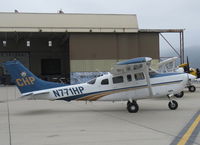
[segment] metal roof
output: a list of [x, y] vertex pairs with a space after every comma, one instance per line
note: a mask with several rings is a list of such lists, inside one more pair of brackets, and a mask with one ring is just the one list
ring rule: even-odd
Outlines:
[[178, 32], [182, 32], [186, 29], [140, 29], [139, 32], [143, 32], [156, 33], [169, 33]]
[[136, 15], [131, 15], [125, 14], [127, 15], [117, 14], [77, 14], [43, 13], [0, 13], [0, 17], [1, 21], [0, 26], [0, 32], [138, 32], [138, 24]]

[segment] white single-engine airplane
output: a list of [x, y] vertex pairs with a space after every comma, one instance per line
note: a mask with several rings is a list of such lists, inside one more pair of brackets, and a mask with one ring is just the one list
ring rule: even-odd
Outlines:
[[172, 96], [181, 92], [182, 92], [186, 85], [190, 74], [184, 73], [159, 73], [150, 68], [151, 61], [152, 59], [148, 57], [140, 57], [125, 61], [119, 62], [112, 68], [111, 73], [98, 77], [86, 83], [73, 85], [61, 84], [52, 82], [44, 81], [40, 79], [33, 74], [18, 61], [17, 60], [5, 62], [4, 65], [5, 68], [15, 82], [22, 95], [21, 99], [46, 100], [61, 100], [70, 101], [74, 100], [79, 101], [127, 101], [127, 109], [131, 114], [139, 111], [139, 107], [136, 101], [142, 99], [154, 98], [159, 97], [168, 97], [169, 101], [168, 105], [171, 110], [177, 109], [178, 105], [176, 101], [171, 99]]

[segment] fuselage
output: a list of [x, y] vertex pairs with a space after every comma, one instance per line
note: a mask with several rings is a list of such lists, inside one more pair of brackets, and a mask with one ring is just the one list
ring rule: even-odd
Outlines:
[[127, 110], [131, 113], [135, 113], [139, 111], [139, 107], [136, 100], [151, 98], [167, 96], [169, 100], [168, 107], [172, 110], [178, 109], [178, 103], [170, 98], [174, 95], [177, 96], [183, 96], [183, 90], [187, 85], [190, 80], [194, 79], [194, 76], [184, 73], [177, 72], [171, 73], [159, 73], [150, 67], [152, 58], [146, 57], [140, 57], [136, 58], [119, 62], [111, 68], [111, 72], [105, 75], [96, 78], [86, 83], [79, 84], [75, 85], [64, 84], [46, 81], [42, 80], [33, 74], [24, 66], [20, 62], [16, 60], [3, 63], [4, 66], [15, 82], [19, 90], [22, 95], [21, 99], [48, 100], [61, 100], [70, 101], [74, 100], [79, 101], [127, 101]]
[[[188, 81], [188, 77], [186, 73], [166, 73], [162, 74], [156, 73], [149, 74], [150, 80], [150, 87], [147, 82], [146, 77], [143, 72], [136, 72], [132, 73], [124, 73], [120, 75], [114, 75], [110, 73], [106, 75], [101, 76], [86, 83], [66, 86], [44, 90], [35, 92], [41, 95], [34, 95], [34, 99], [63, 100], [70, 101], [74, 100], [81, 101], [120, 101], [135, 100], [151, 98], [156, 97], [166, 96], [170, 94], [175, 94], [179, 93], [183, 90], [186, 85]], [[149, 92], [151, 88], [152, 93]]]

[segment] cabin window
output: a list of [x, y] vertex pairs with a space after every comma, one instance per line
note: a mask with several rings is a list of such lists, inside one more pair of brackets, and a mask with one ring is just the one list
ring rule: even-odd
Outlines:
[[137, 73], [133, 76], [135, 76], [135, 80], [144, 80], [145, 78], [144, 74], [142, 73]]
[[123, 83], [123, 76], [117, 76], [119, 77], [115, 77], [111, 78], [113, 79], [113, 82], [114, 84], [119, 83]]
[[108, 79], [105, 79], [101, 81], [101, 85], [108, 85], [109, 83]]
[[132, 81], [132, 77], [129, 73], [129, 75], [127, 75], [127, 80], [128, 82]]
[[94, 80], [91, 80], [87, 83], [90, 84], [95, 84], [96, 80], [97, 79], [92, 79]]

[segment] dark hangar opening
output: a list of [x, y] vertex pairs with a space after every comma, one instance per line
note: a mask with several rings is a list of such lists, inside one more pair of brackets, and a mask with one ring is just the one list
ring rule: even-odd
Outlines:
[[42, 69], [41, 73], [43, 76], [52, 75], [61, 75], [61, 60], [59, 59], [42, 59], [41, 62], [41, 71]]
[[44, 78], [51, 81], [53, 77], [55, 81], [55, 78], [63, 78], [69, 82], [70, 74], [69, 50], [69, 36], [67, 33], [63, 32], [59, 33], [55, 32], [6, 32], [0, 32], [0, 62], [4, 62], [10, 60], [16, 59], [20, 61], [36, 75], [41, 78], [44, 79]]

